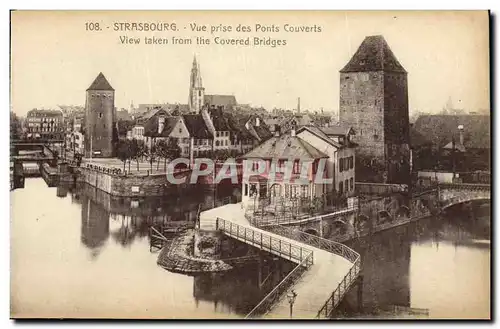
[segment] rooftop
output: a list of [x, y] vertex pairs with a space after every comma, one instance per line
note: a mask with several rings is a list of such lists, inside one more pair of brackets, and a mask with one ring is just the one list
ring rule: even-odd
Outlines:
[[105, 90], [114, 91], [114, 90], [109, 83], [101, 71], [94, 81], [87, 90]]
[[310, 144], [296, 136], [292, 136], [287, 134], [278, 137], [274, 136], [263, 143], [243, 156], [241, 158], [280, 159], [312, 159], [327, 158], [328, 156]]
[[354, 55], [345, 67], [340, 71], [341, 73], [356, 72], [365, 72], [376, 71], [395, 72], [406, 73], [406, 71], [396, 58], [383, 36], [378, 35], [366, 37], [361, 44]]

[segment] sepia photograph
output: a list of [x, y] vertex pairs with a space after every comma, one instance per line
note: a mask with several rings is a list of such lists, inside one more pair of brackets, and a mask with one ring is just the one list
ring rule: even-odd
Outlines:
[[490, 11], [268, 11], [10, 10], [10, 319], [93, 319], [346, 320], [492, 320], [491, 237], [491, 199]]

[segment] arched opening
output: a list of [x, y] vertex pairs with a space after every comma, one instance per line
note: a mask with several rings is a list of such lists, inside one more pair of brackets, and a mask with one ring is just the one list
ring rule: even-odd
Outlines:
[[403, 205], [399, 207], [396, 214], [397, 218], [409, 218], [410, 216], [410, 210], [407, 206]]
[[319, 234], [317, 230], [315, 229], [309, 228], [311, 229], [307, 229], [303, 232], [305, 233], [316, 236], [319, 236]]
[[354, 228], [357, 230], [361, 230], [367, 227], [368, 227], [369, 221], [369, 219], [367, 215], [361, 214], [354, 219]]
[[345, 234], [347, 231], [347, 227], [348, 225], [344, 220], [340, 219], [336, 219], [332, 224], [333, 231], [337, 234]]
[[382, 224], [387, 222], [391, 222], [392, 220], [391, 216], [390, 215], [386, 210], [383, 210], [378, 212], [378, 221], [377, 219], [378, 224]]

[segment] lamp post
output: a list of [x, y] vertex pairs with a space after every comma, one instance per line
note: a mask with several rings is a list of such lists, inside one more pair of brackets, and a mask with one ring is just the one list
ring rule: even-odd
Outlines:
[[290, 305], [290, 318], [292, 318], [293, 309], [293, 305], [297, 296], [297, 293], [292, 289], [287, 295], [288, 301]]

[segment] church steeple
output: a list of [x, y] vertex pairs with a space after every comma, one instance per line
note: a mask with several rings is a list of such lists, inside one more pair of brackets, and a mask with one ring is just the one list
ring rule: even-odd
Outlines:
[[190, 112], [199, 112], [203, 106], [204, 100], [204, 91], [199, 63], [197, 62], [196, 55], [194, 55], [190, 79], [189, 104]]

